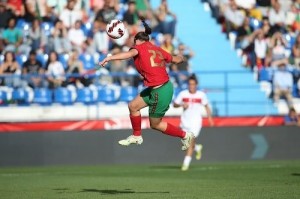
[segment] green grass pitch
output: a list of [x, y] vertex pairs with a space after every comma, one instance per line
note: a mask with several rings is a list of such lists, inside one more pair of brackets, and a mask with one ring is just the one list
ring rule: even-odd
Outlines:
[[280, 198], [285, 199], [300, 198], [300, 161], [253, 161], [249, 162], [213, 163], [194, 163], [188, 171], [184, 172], [180, 171], [180, 167], [176, 165], [115, 165], [93, 166], [59, 166], [55, 167], [3, 168], [0, 169], [0, 199], [82, 199], [105, 198], [136, 199], [156, 199], [160, 198], [165, 199], [185, 199], [202, 198], [206, 199], [223, 198], [237, 199], [254, 198], [273, 199]]

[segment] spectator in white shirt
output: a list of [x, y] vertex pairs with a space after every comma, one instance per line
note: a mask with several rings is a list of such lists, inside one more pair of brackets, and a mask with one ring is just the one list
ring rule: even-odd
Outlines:
[[86, 39], [86, 38], [82, 29], [81, 28], [81, 22], [82, 21], [78, 20], [74, 23], [76, 24], [70, 29], [68, 33], [68, 37], [72, 45], [73, 49], [76, 49], [76, 51], [81, 52], [82, 47]]
[[293, 103], [292, 100], [293, 99], [292, 95], [293, 81], [293, 77], [291, 73], [286, 69], [286, 65], [284, 64], [280, 64], [278, 67], [278, 71], [277, 69], [274, 73], [273, 80], [273, 89], [274, 93], [273, 98], [275, 103], [277, 103], [279, 101], [280, 97], [284, 96], [285, 97], [287, 101], [289, 106], [291, 107]]
[[233, 30], [235, 30], [242, 25], [244, 21], [245, 15], [243, 11], [239, 10], [234, 0], [230, 0], [228, 4], [223, 7], [224, 14], [226, 21], [226, 29], [227, 33]]
[[67, 28], [71, 28], [75, 23], [77, 20], [81, 20], [83, 19], [83, 15], [81, 10], [76, 10], [74, 9], [75, 5], [75, 0], [68, 0], [68, 2], [66, 8], [61, 12], [60, 16], [60, 20], [62, 20], [64, 24]]
[[62, 86], [64, 86], [66, 78], [65, 77], [65, 70], [61, 62], [58, 61], [58, 57], [57, 53], [53, 51], [53, 52], [50, 53], [49, 59], [47, 65], [47, 69], [46, 73], [48, 77], [49, 85], [49, 86], [51, 89], [56, 88]]
[[273, 3], [272, 7], [269, 12], [269, 20], [271, 27], [272, 25], [273, 32], [279, 31], [283, 32], [286, 32], [285, 25], [286, 18], [286, 14], [281, 8], [281, 6], [279, 2], [274, 2], [274, 5]]
[[258, 67], [265, 66], [265, 60], [268, 48], [267, 41], [266, 37], [265, 36], [263, 31], [261, 30], [259, 30], [257, 36], [254, 41], [254, 50], [256, 57], [256, 63]]

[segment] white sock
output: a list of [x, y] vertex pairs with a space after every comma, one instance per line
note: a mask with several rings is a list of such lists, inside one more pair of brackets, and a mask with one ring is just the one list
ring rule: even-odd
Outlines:
[[192, 159], [192, 157], [190, 156], [185, 156], [183, 163], [184, 166], [189, 166]]
[[196, 151], [200, 150], [200, 146], [197, 144], [195, 144], [194, 151]]

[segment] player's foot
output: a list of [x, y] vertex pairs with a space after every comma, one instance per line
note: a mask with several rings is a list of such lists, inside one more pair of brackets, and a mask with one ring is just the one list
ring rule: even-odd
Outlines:
[[118, 143], [123, 146], [129, 146], [131, 144], [135, 144], [139, 145], [143, 143], [143, 139], [142, 136], [138, 136], [130, 135], [130, 136], [123, 140], [120, 140]]
[[187, 171], [189, 168], [190, 167], [186, 165], [182, 165], [181, 170], [183, 171]]
[[191, 132], [186, 132], [186, 134], [185, 138], [181, 139], [182, 145], [182, 150], [184, 150], [184, 151], [188, 149], [194, 137], [195, 137], [193, 133]]
[[196, 152], [196, 157], [195, 155], [196, 160], [200, 160], [202, 156], [202, 152], [203, 146], [200, 144], [198, 144], [197, 147], [198, 148]]

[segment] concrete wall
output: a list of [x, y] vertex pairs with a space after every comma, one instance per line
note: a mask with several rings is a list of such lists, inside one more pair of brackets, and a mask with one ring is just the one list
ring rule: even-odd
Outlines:
[[[71, 132], [50, 132], [0, 133], [0, 166], [21, 166], [75, 164], [78, 165], [111, 164], [120, 163], [124, 164], [147, 163], [177, 163], [182, 161], [184, 154], [180, 149], [181, 147], [180, 140], [176, 138], [167, 136], [153, 130], [144, 130], [144, 143], [140, 146], [135, 146], [123, 147], [116, 144], [119, 139], [127, 137], [131, 132], [127, 130], [118, 130], [114, 131], [93, 131]], [[299, 145], [300, 135], [300, 127], [228, 127], [226, 128], [203, 128], [198, 141], [204, 145], [203, 157], [202, 161], [208, 162], [217, 161], [226, 161], [264, 159], [300, 159], [300, 149]]]

